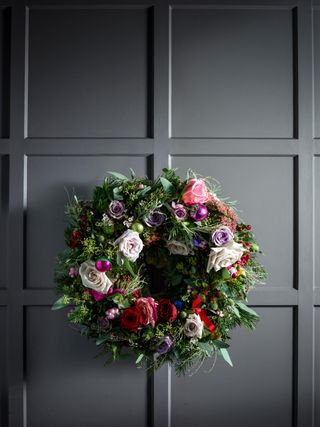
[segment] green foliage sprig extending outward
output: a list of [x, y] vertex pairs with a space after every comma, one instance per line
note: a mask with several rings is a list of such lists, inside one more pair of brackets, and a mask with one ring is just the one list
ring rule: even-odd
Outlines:
[[258, 258], [260, 250], [250, 226], [240, 221], [233, 204], [222, 197], [219, 184], [210, 178], [203, 178], [189, 169], [186, 180], [182, 180], [173, 169], [164, 169], [162, 175], [154, 180], [137, 177], [132, 170], [130, 178], [117, 172], [110, 172], [102, 184], [94, 189], [92, 200], [82, 200], [76, 196], [71, 197], [67, 208], [68, 225], [65, 234], [67, 249], [59, 255], [55, 275], [59, 298], [53, 306], [53, 311], [69, 306], [68, 317], [81, 334], [94, 339], [102, 354], [109, 360], [121, 359], [127, 355], [125, 349], [130, 348], [136, 355], [138, 366], [148, 361], [149, 368], [156, 369], [168, 362], [175, 367], [177, 374], [184, 374], [207, 359], [219, 355], [232, 366], [228, 350], [231, 330], [239, 325], [253, 330], [259, 317], [247, 304], [248, 293], [253, 286], [264, 281], [267, 275]]

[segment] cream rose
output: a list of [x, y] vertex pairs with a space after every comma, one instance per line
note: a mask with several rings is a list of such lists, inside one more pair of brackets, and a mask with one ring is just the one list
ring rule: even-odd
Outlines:
[[199, 338], [199, 340], [202, 336], [203, 330], [203, 323], [199, 315], [194, 313], [195, 314], [190, 314], [187, 318], [184, 327], [184, 333], [187, 337], [194, 338]]
[[210, 248], [211, 250], [208, 261], [207, 270], [208, 274], [213, 267], [215, 271], [219, 271], [222, 267], [227, 267], [238, 261], [242, 257], [244, 249], [242, 245], [232, 240], [223, 246]]
[[118, 263], [123, 263], [123, 258], [127, 258], [130, 261], [134, 262], [138, 259], [139, 255], [143, 248], [143, 243], [139, 236], [137, 232], [129, 229], [124, 232], [113, 244], [119, 246], [118, 258]]
[[173, 240], [169, 240], [168, 242], [167, 240], [166, 246], [169, 251], [171, 255], [182, 255], [187, 256], [190, 252], [190, 247], [185, 244], [184, 242]]
[[79, 271], [82, 281], [83, 285], [86, 287], [102, 293], [106, 294], [110, 288], [113, 284], [111, 280], [107, 276], [106, 274], [98, 271], [95, 267], [95, 262], [89, 260], [81, 264]]

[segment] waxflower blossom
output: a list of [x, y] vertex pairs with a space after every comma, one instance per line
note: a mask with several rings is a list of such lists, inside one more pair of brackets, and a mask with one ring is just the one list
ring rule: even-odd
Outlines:
[[229, 227], [225, 226], [222, 226], [213, 232], [212, 237], [212, 241], [216, 246], [220, 246], [224, 245], [233, 239], [233, 234]]

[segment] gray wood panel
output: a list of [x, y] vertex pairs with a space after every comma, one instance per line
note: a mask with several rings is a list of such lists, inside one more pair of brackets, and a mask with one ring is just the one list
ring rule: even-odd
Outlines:
[[[26, 311], [26, 336], [27, 340], [26, 357], [26, 383], [27, 423], [28, 427], [69, 427], [73, 426], [82, 427], [103, 427], [111, 425], [115, 427], [121, 427], [128, 425], [135, 427], [141, 427], [146, 426], [147, 408], [147, 377], [145, 371], [136, 369], [132, 360], [112, 365], [104, 366], [104, 358], [96, 359], [97, 347], [82, 337], [66, 324], [66, 312], [54, 313], [47, 307], [29, 307]], [[119, 408], [121, 404], [125, 404], [125, 410]]]
[[[320, 226], [319, 222], [320, 202], [320, 158], [318, 155], [314, 160], [314, 177], [315, 185], [314, 189], [315, 201], [314, 210], [317, 216], [317, 220], [315, 222], [315, 237], [314, 241], [315, 249], [315, 259], [316, 261], [320, 259]], [[320, 263], [315, 261], [315, 286], [320, 288]]]
[[320, 308], [319, 306], [315, 308], [315, 326], [316, 324], [315, 331], [315, 398], [314, 402], [315, 414], [315, 427], [320, 426], [320, 369]]
[[0, 138], [8, 138], [10, 129], [10, 90], [10, 58], [11, 12], [10, 7], [2, 7], [0, 4]]
[[28, 60], [29, 64], [28, 97], [28, 137], [150, 137], [151, 130], [149, 121], [152, 111], [148, 109], [150, 101], [149, 81], [148, 60], [149, 56], [148, 23], [149, 10], [145, 8], [131, 8], [125, 9], [84, 7], [80, 8], [29, 9], [29, 39]]
[[8, 250], [7, 244], [8, 240], [8, 235], [7, 231], [8, 223], [8, 200], [9, 178], [9, 156], [0, 156], [0, 258], [2, 266], [2, 273], [0, 276], [0, 289], [7, 287], [7, 272]]
[[128, 173], [130, 167], [143, 176], [147, 174], [147, 157], [141, 156], [106, 156], [33, 156], [29, 157], [26, 164], [27, 188], [26, 200], [27, 206], [25, 228], [26, 226], [26, 288], [52, 288], [54, 266], [57, 253], [64, 249], [65, 207], [68, 200], [68, 192], [71, 197], [74, 191], [81, 198], [89, 198], [95, 185], [101, 185], [108, 170], [115, 170]]
[[320, 136], [320, 10], [319, 6], [313, 10], [313, 45], [314, 53], [313, 51], [314, 59], [314, 137], [319, 138]]
[[0, 350], [0, 425], [5, 427], [7, 425], [8, 407], [8, 399], [7, 386], [6, 369], [7, 364], [6, 361], [6, 326], [7, 328], [6, 321], [6, 308], [1, 306], [0, 306], [0, 343], [1, 341]]
[[[241, 426], [252, 427], [292, 427], [292, 358], [293, 336], [293, 314], [291, 308], [274, 308], [269, 307], [256, 309], [261, 317], [258, 328], [255, 332], [249, 332], [244, 329], [236, 331], [233, 335], [232, 348], [229, 353], [234, 360], [234, 368], [230, 367], [219, 359], [213, 371], [210, 375], [200, 371], [196, 376], [180, 378], [173, 376], [172, 383], [172, 427], [191, 427], [195, 425], [210, 425], [215, 422], [221, 427]], [[205, 369], [211, 366], [207, 363]]]
[[292, 12], [290, 9], [214, 8], [173, 8], [172, 13], [172, 137], [197, 137], [201, 138], [214, 137], [293, 137], [293, 44]]
[[267, 267], [268, 275], [267, 286], [288, 287], [293, 287], [293, 244], [294, 240], [293, 231], [294, 220], [293, 216], [294, 196], [294, 163], [292, 157], [263, 157], [201, 156], [176, 156], [172, 158], [172, 166], [179, 168], [179, 172], [184, 175], [187, 169], [191, 168], [206, 176], [214, 176], [221, 184], [224, 197], [228, 197], [234, 201], [238, 201], [239, 216], [245, 220], [250, 222], [256, 232], [256, 236], [263, 249], [265, 256], [261, 257], [261, 262]]

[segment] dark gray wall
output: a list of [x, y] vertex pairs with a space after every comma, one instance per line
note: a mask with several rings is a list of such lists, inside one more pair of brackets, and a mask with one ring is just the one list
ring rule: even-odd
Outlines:
[[[148, 1], [68, 0], [36, 0], [31, 3], [20, 0], [0, 0], [0, 257], [2, 267], [0, 277], [0, 425], [4, 427], [71, 427], [134, 426], [173, 427], [216, 424], [222, 427], [320, 427], [320, 266], [319, 260], [320, 160], [320, 1], [301, 0]], [[258, 328], [253, 334], [240, 329], [234, 332], [231, 353], [235, 366], [232, 370], [219, 360], [212, 374], [200, 373], [192, 377], [177, 378], [167, 366], [150, 376], [135, 368], [133, 360], [103, 367], [103, 359], [95, 359], [96, 345], [78, 336], [67, 324], [64, 313], [51, 313], [50, 306], [54, 300], [53, 269], [56, 253], [63, 248], [64, 208], [67, 198], [64, 187], [87, 196], [109, 169], [127, 173], [130, 167], [143, 175], [155, 176], [167, 165], [178, 168], [182, 175], [188, 167], [219, 179], [226, 195], [239, 202], [242, 217], [253, 225], [265, 254], [262, 260], [270, 274], [265, 287], [252, 292], [250, 302], [262, 316]]]

